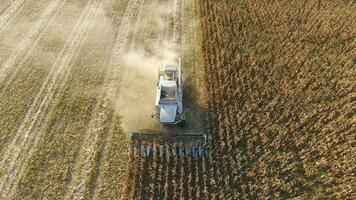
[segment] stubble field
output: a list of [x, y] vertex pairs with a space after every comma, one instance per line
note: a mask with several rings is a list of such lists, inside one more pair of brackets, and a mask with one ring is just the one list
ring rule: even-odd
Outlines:
[[[186, 56], [187, 76], [196, 70], [191, 65], [197, 65], [198, 61], [190, 53], [189, 46], [183, 47], [182, 43], [188, 44], [194, 37], [194, 12], [189, 14], [193, 18], [182, 25], [180, 11], [184, 7], [177, 7], [179, 1], [163, 0], [127, 0], [121, 1], [93, 0], [13, 1], [8, 0], [0, 2], [0, 133], [0, 199], [94, 199], [110, 199], [123, 197], [127, 180], [127, 166], [131, 146], [128, 135], [129, 131], [142, 129], [159, 130], [157, 122], [149, 119], [153, 109], [155, 94], [155, 85], [158, 65], [164, 62], [173, 62], [179, 56]], [[187, 86], [192, 85], [196, 78], [192, 76], [186, 78]], [[198, 111], [190, 115], [199, 115]], [[187, 99], [192, 103], [196, 101]], [[193, 32], [192, 36], [186, 35]]]

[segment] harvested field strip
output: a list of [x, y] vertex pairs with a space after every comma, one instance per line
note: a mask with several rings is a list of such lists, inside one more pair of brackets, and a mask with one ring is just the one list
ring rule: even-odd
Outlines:
[[[43, 120], [45, 117], [50, 104], [57, 91], [58, 87], [64, 84], [72, 59], [76, 59], [77, 53], [80, 49], [81, 43], [92, 22], [93, 16], [93, 10], [99, 5], [91, 4], [89, 0], [88, 6], [88, 10], [83, 12], [82, 23], [79, 19], [78, 30], [74, 29], [72, 37], [69, 37], [63, 50], [60, 54], [52, 69], [46, 79], [39, 93], [36, 97], [34, 102], [30, 108], [25, 119], [19, 128], [13, 140], [7, 148], [1, 161], [2, 170], [7, 172], [1, 177], [0, 184], [0, 193], [5, 197], [11, 190], [15, 183], [18, 179], [26, 159], [29, 158], [25, 156], [30, 154], [32, 149], [39, 139], [40, 128]], [[45, 94], [43, 99], [41, 102], [40, 98], [45, 90], [46, 88], [49, 92]]]
[[[0, 116], [6, 116], [6, 118], [0, 118], [0, 125], [2, 129], [0, 140], [0, 156], [1, 158], [7, 146], [16, 135], [14, 134], [18, 128], [19, 124], [23, 122], [30, 107], [33, 106], [35, 94], [39, 93], [50, 71], [51, 67], [58, 58], [58, 54], [63, 50], [66, 39], [70, 34], [75, 24], [67, 17], [78, 18], [81, 13], [77, 11], [80, 5], [74, 6], [70, 3], [67, 3], [59, 14], [54, 24], [50, 26], [46, 33], [46, 37], [43, 37], [39, 42], [37, 47], [32, 52], [26, 60], [22, 62], [22, 66], [18, 67], [22, 69], [17, 75], [11, 85], [10, 85], [0, 92]], [[66, 31], [62, 33], [63, 30], [69, 30]]]
[[121, 127], [121, 123], [119, 117], [115, 117], [112, 123], [113, 125], [113, 131], [109, 133], [109, 135], [104, 153], [100, 176], [98, 177], [98, 181], [96, 191], [94, 195], [95, 199], [116, 199], [114, 198], [122, 199], [125, 189], [127, 185], [126, 171], [129, 158], [129, 147], [130, 149], [129, 141], [126, 135], [123, 131]]
[[[78, 40], [80, 36], [79, 34], [84, 34], [83, 28], [89, 25], [85, 23], [82, 26], [82, 19], [80, 19], [72, 33], [74, 33], [73, 38], [69, 37], [66, 44], [57, 58], [57, 59], [50, 72], [47, 76], [41, 88], [27, 114], [21, 125], [17, 131], [17, 133], [15, 137], [10, 145], [10, 148], [16, 149], [16, 142], [22, 141], [17, 138], [22, 137], [27, 138], [20, 133], [30, 131], [36, 122], [44, 104], [48, 106], [48, 100], [52, 99], [53, 96], [60, 82], [63, 78], [66, 73], [66, 68], [71, 60], [71, 57], [75, 51], [79, 46]], [[9, 148], [1, 162], [3, 165], [7, 158], [11, 154]], [[90, 12], [84, 11], [82, 17], [89, 17]], [[44, 93], [46, 88], [50, 93]], [[42, 95], [46, 96], [41, 102]], [[26, 125], [29, 125], [29, 127], [26, 131]], [[90, 6], [87, 7], [89, 10]], [[88, 20], [85, 21], [88, 23]], [[33, 119], [31, 122], [31, 118]]]
[[[32, 123], [31, 118], [33, 118], [33, 120], [37, 120], [38, 111], [35, 109], [41, 110], [41, 106], [45, 104], [47, 99], [52, 99], [54, 92], [61, 81], [65, 75], [67, 67], [68, 67], [72, 57], [76, 51], [79, 46], [82, 37], [88, 27], [89, 23], [87, 19], [90, 15], [89, 9], [92, 8], [88, 5], [82, 14], [82, 15], [71, 34], [68, 38], [66, 43], [57, 57], [57, 59], [51, 68], [38, 93], [35, 97], [35, 99], [28, 111], [21, 125], [17, 131], [15, 138], [10, 146], [14, 147], [14, 143], [18, 141], [17, 137], [19, 137], [21, 132], [25, 130], [26, 123], [30, 123], [30, 128]], [[44, 93], [49, 89], [50, 93]], [[42, 96], [44, 97], [42, 101]]]
[[145, 9], [145, 3], [149, 1], [145, 0], [143, 0], [141, 5], [138, 11], [136, 11], [136, 16], [134, 16], [135, 20], [134, 21], [133, 20], [131, 25], [132, 33], [128, 35], [128, 42], [126, 42], [125, 48], [128, 49], [133, 45], [135, 44], [135, 39], [136, 39], [138, 35], [138, 31], [140, 27], [142, 22], [142, 18], [146, 16], [144, 15], [147, 14], [143, 12]]
[[[120, 82], [116, 82], [113, 80], [117, 80], [117, 76], [121, 70], [120, 65], [117, 59], [122, 56], [123, 51], [127, 45], [129, 35], [133, 30], [133, 26], [135, 19], [141, 14], [139, 14], [142, 10], [141, 8], [144, 2], [145, 1], [130, 1], [122, 18], [120, 26], [116, 38], [116, 42], [113, 48], [109, 64], [110, 68], [107, 73], [105, 77], [105, 82], [110, 84], [105, 84], [103, 88], [103, 97], [100, 98], [104, 100], [99, 102], [105, 104], [104, 108], [111, 104], [109, 98], [112, 98], [115, 94], [113, 88], [116, 88], [116, 85]], [[104, 173], [100, 173], [98, 177], [98, 182], [97, 187], [100, 188], [95, 190], [99, 193], [94, 197], [98, 197], [102, 196], [102, 191], [107, 191], [107, 187], [103, 183], [101, 179], [107, 178], [105, 172], [107, 169], [104, 165], [103, 169]], [[115, 186], [122, 186], [118, 188], [115, 187], [111, 194], [106, 194], [110, 196], [113, 194], [118, 195], [122, 195], [124, 188], [122, 184], [118, 184]], [[125, 142], [127, 145], [127, 140], [125, 139], [120, 142], [121, 146], [125, 146]], [[124, 169], [127, 167], [125, 161], [119, 166]], [[104, 110], [96, 112], [100, 115], [105, 115]], [[106, 158], [106, 153], [104, 153], [103, 164], [105, 165]], [[94, 123], [99, 119], [94, 116], [92, 123]], [[108, 146], [109, 150], [113, 148], [111, 141]], [[88, 177], [81, 176], [81, 179], [84, 180], [88, 178]], [[121, 171], [122, 180], [124, 180], [124, 175]], [[127, 150], [121, 149], [124, 153]], [[100, 123], [96, 126], [100, 127]], [[111, 137], [109, 137], [109, 142]], [[118, 180], [114, 181], [117, 182]]]
[[122, 58], [122, 54], [125, 49], [126, 51], [126, 47], [128, 40], [129, 33], [132, 31], [132, 27], [134, 23], [134, 19], [136, 19], [139, 9], [142, 5], [144, 1], [134, 0], [130, 0], [120, 24], [120, 28], [118, 32], [118, 34], [115, 41], [115, 45], [113, 50], [110, 64], [114, 70], [118, 70], [120, 67], [120, 61]]
[[[66, 198], [69, 199], [81, 199], [85, 197], [85, 195], [93, 195], [92, 189], [94, 188], [90, 186], [96, 183], [93, 183], [94, 175], [96, 176], [97, 172], [94, 170], [98, 169], [96, 165], [97, 163], [100, 147], [105, 140], [107, 133], [109, 130], [105, 128], [105, 124], [110, 124], [111, 122], [109, 106], [109, 100], [105, 97], [98, 97], [98, 100], [93, 111], [93, 114], [90, 121], [88, 125], [89, 126], [83, 140], [84, 142], [80, 149], [71, 182], [69, 185], [69, 191]], [[108, 65], [109, 61], [106, 60], [104, 65]], [[106, 81], [106, 76], [104, 79], [104, 84]]]
[[26, 36], [27, 33], [31, 30], [33, 25], [37, 23], [37, 20], [39, 20], [43, 12], [50, 3], [45, 0], [29, 0], [24, 3], [23, 9], [14, 16], [8, 26], [0, 27], [0, 38], [2, 38], [0, 41], [0, 69], [2, 68], [4, 63], [9, 56], [15, 51], [17, 47], [23, 40]]
[[[95, 100], [81, 93], [74, 96], [68, 94], [64, 94], [57, 106], [55, 111], [51, 112], [48, 122], [45, 127], [46, 133], [39, 142], [30, 160], [31, 161], [22, 175], [17, 190], [16, 198], [21, 199], [29, 196], [34, 199], [37, 199], [45, 197], [50, 198], [58, 198], [63, 197], [66, 193], [67, 189], [66, 185], [70, 182], [70, 175], [74, 167], [72, 163], [80, 146], [76, 143], [82, 142], [84, 133], [86, 126], [89, 121]], [[74, 109], [77, 113], [74, 115], [63, 114], [63, 112], [67, 112]], [[72, 102], [68, 104], [63, 104], [64, 100]], [[68, 88], [68, 91], [74, 91]], [[66, 123], [65, 120], [71, 120]], [[29, 189], [28, 185], [32, 185]], [[74, 88], [79, 89], [79, 87], [75, 87]]]
[[[88, 184], [89, 192], [86, 192], [85, 198], [95, 198], [100, 199], [104, 190], [105, 192], [105, 187], [103, 184], [107, 178], [112, 178], [111, 173], [111, 164], [118, 167], [117, 163], [110, 163], [107, 156], [110, 155], [113, 150], [117, 150], [115, 145], [119, 144], [118, 146], [124, 147], [129, 142], [126, 140], [120, 140], [116, 138], [113, 139], [112, 134], [125, 134], [118, 129], [119, 122], [116, 118], [112, 118], [112, 121], [107, 123], [110, 124], [110, 128], [106, 130], [103, 136], [102, 141], [98, 141], [97, 145], [100, 149], [96, 153], [95, 165], [91, 171], [92, 175], [90, 175]], [[114, 43], [115, 39], [118, 34], [120, 28], [118, 27], [127, 7], [128, 1], [122, 1], [121, 0], [119, 4], [117, 0], [105, 6], [107, 8], [106, 15], [110, 16], [111, 23], [118, 28], [113, 30], [109, 38], [110, 43], [109, 48], [107, 48], [106, 54], [105, 65], [110, 68], [106, 72], [104, 77], [105, 81], [104, 80], [103, 86], [109, 81], [105, 80], [112, 74], [109, 73], [112, 72], [109, 65], [114, 47]], [[104, 97], [101, 92], [95, 106], [97, 106], [104, 102], [108, 103], [107, 97]], [[118, 188], [117, 187], [118, 191], [111, 193], [115, 196], [109, 198], [116, 198], [118, 194], [122, 193], [122, 188]], [[124, 173], [121, 171], [115, 174], [118, 177], [123, 177]], [[126, 166], [126, 162], [121, 162], [120, 167]], [[122, 158], [124, 159], [125, 153]], [[104, 93], [106, 91], [104, 88]], [[93, 119], [91, 117], [91, 122]]]
[[[99, 97], [99, 101], [94, 110], [94, 114], [89, 125], [88, 131], [83, 145], [79, 154], [79, 161], [74, 172], [73, 177], [74, 179], [70, 188], [71, 190], [68, 194], [68, 198], [80, 199], [84, 197], [84, 193], [91, 178], [89, 173], [92, 172], [93, 175], [92, 167], [95, 167], [96, 160], [94, 154], [98, 155], [98, 152], [94, 152], [100, 148], [94, 148], [98, 145], [98, 136], [103, 134], [107, 130], [103, 130], [102, 128], [106, 122], [106, 118], [108, 117], [107, 108], [110, 104], [109, 103], [109, 92], [110, 88], [103, 87], [103, 97]], [[124, 15], [122, 21], [122, 25], [133, 24], [128, 22], [127, 23], [127, 19], [133, 21], [137, 11], [135, 10], [140, 10], [140, 4], [134, 7], [131, 7], [131, 3], [135, 3], [133, 0], [128, 6], [128, 10], [124, 13], [131, 13], [127, 15]], [[130, 27], [122, 27], [120, 26], [117, 38], [118, 37], [123, 38], [127, 37], [130, 31]], [[105, 77], [105, 82], [108, 82], [108, 80], [114, 80], [112, 76], [116, 73], [117, 69], [111, 67], [107, 74], [107, 77]], [[122, 45], [126, 45], [126, 39], [124, 39]], [[114, 48], [113, 51], [121, 51]], [[111, 63], [111, 62], [107, 62], [108, 66]], [[87, 192], [88, 194], [92, 192]], [[125, 32], [122, 32], [123, 29]], [[88, 187], [89, 189], [92, 187]]]
[[[84, 136], [83, 142], [81, 146], [75, 166], [72, 175], [71, 182], [69, 185], [69, 191], [67, 192], [66, 199], [83, 199], [87, 195], [92, 194], [90, 184], [91, 184], [97, 169], [96, 163], [97, 164], [98, 155], [101, 153], [98, 151], [102, 150], [101, 145], [104, 141], [109, 131], [112, 131], [105, 126], [105, 124], [111, 124], [112, 120], [112, 113], [107, 108], [109, 104], [105, 104], [106, 100], [102, 105], [95, 105], [91, 119], [88, 125], [88, 128]], [[99, 98], [98, 103], [102, 103]]]
[[[142, 13], [137, 19], [134, 25], [134, 31], [133, 35], [135, 35], [135, 37], [130, 36], [130, 40], [129, 44], [128, 49], [132, 49], [136, 48], [138, 44], [144, 46], [149, 46], [145, 43], [147, 42], [147, 38], [149, 34], [154, 32], [156, 31], [152, 31], [149, 29], [158, 29], [157, 27], [153, 28], [152, 19], [154, 13], [150, 12], [151, 8], [150, 4], [156, 1], [152, 0], [145, 0], [146, 3], [142, 7], [140, 13]], [[150, 35], [150, 37], [155, 37], [152, 35]]]
[[11, 3], [11, 4], [5, 11], [0, 14], [0, 31], [6, 27], [9, 22], [16, 14], [18, 10], [22, 8], [24, 3], [25, 3], [25, 0], [15, 0], [15, 1]]
[[173, 12], [171, 18], [172, 22], [169, 24], [173, 27], [170, 27], [171, 33], [171, 38], [173, 39], [173, 43], [171, 44], [175, 45], [182, 44], [180, 43], [181, 35], [180, 28], [181, 24], [180, 24], [182, 19], [181, 18], [181, 14], [183, 10], [182, 7], [183, 7], [182, 4], [183, 3], [185, 2], [181, 0], [174, 0], [173, 5]]
[[[34, 154], [31, 158], [32, 162], [22, 179], [19, 187], [21, 192], [18, 196], [23, 196], [30, 195], [36, 197], [40, 196], [56, 198], [65, 196], [67, 192], [71, 190], [71, 184], [74, 178], [73, 175], [76, 168], [78, 168], [77, 161], [80, 157], [81, 144], [85, 142], [85, 138], [87, 134], [87, 127], [93, 114], [97, 102], [102, 100], [97, 98], [100, 93], [101, 85], [104, 85], [104, 75], [107, 68], [108, 68], [106, 56], [107, 52], [111, 50], [112, 40], [102, 40], [101, 36], [108, 39], [113, 37], [110, 27], [112, 22], [110, 18], [105, 17], [106, 13], [111, 11], [100, 12], [100, 15], [95, 17], [97, 24], [93, 26], [87, 39], [77, 60], [74, 64], [65, 87], [53, 111], [50, 112], [50, 117], [47, 121], [43, 140], [41, 140]], [[91, 196], [98, 167], [96, 163], [99, 159], [100, 155], [98, 149], [104, 149], [103, 145], [106, 139], [104, 134], [99, 134], [97, 142], [94, 147], [95, 151], [93, 158], [95, 162], [89, 171], [88, 186], [84, 196], [86, 198]], [[102, 129], [102, 133], [111, 134], [111, 128], [112, 109], [106, 108], [108, 118], [104, 123]], [[34, 189], [30, 190], [25, 186], [29, 184], [34, 185]], [[69, 110], [74, 108], [78, 111], [74, 114]], [[93, 49], [95, 47], [96, 51], [87, 51], [83, 49]], [[57, 155], [60, 152], [64, 152], [65, 156]], [[41, 177], [35, 176], [42, 173]], [[52, 155], [47, 158], [46, 154]], [[50, 185], [47, 187], [43, 186]]]
[[6, 10], [7, 9], [8, 9], [12, 3], [12, 1], [10, 0], [4, 0], [0, 2], [0, 17]]
[[[107, 146], [107, 142], [108, 140], [109, 134], [113, 132], [113, 124], [111, 120], [110, 123], [108, 123], [112, 126], [110, 127], [106, 130], [105, 130], [104, 134], [100, 139], [102, 140], [97, 142], [97, 151], [95, 151], [95, 164], [92, 168], [87, 182], [88, 187], [87, 185], [88, 190], [85, 194], [84, 198], [87, 199], [94, 199], [95, 196], [97, 191], [98, 180], [101, 174], [104, 160], [103, 158], [104, 156], [104, 152]], [[111, 118], [109, 119], [113, 120], [112, 116], [110, 116]], [[125, 142], [127, 141], [122, 141]]]
[[[18, 67], [14, 68], [16, 65], [21, 66], [24, 61], [26, 60], [33, 50], [37, 45], [41, 37], [43, 36], [50, 24], [52, 24], [57, 15], [63, 6], [66, 2], [66, 0], [55, 0], [50, 3], [46, 8], [36, 23], [32, 26], [31, 30], [27, 33], [25, 37], [3, 64], [1, 64], [0, 69], [0, 91], [6, 89], [4, 88], [10, 84], [12, 79], [16, 76], [16, 73], [21, 69]], [[11, 69], [13, 73], [6, 82], [6, 84], [3, 84], [4, 79], [9, 75]]]

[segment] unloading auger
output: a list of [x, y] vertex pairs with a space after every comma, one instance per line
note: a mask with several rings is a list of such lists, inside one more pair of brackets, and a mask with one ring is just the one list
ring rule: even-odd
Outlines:
[[134, 132], [130, 134], [133, 147], [132, 152], [134, 158], [139, 157], [161, 157], [165, 156], [174, 157], [182, 157], [186, 156], [195, 159], [199, 159], [208, 156], [207, 135], [203, 133], [191, 133], [181, 132], [177, 133], [174, 129], [175, 126], [181, 126], [186, 122], [185, 111], [183, 105], [183, 76], [181, 58], [178, 58], [178, 66], [173, 66], [169, 65], [160, 67], [157, 85], [157, 89], [155, 107], [155, 113], [151, 117], [158, 119], [166, 131], [158, 133], [142, 133]]

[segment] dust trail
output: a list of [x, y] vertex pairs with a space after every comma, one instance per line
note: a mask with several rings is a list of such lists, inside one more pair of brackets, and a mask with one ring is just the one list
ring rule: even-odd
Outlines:
[[[37, 45], [41, 37], [42, 37], [49, 26], [54, 20], [66, 2], [68, 0], [54, 0], [48, 5], [40, 17], [38, 21], [31, 29], [27, 34], [23, 40], [12, 53], [9, 57], [0, 67], [0, 86], [4, 80], [10, 73], [7, 69], [10, 69], [16, 65], [19, 59], [21, 59], [20, 64], [20, 67], [22, 63], [31, 54], [33, 50]], [[21, 68], [16, 68], [7, 82], [4, 87], [0, 89], [5, 89], [13, 79], [20, 69]]]
[[[175, 43], [175, 41], [174, 37], [170, 38], [170, 34], [169, 33], [171, 28], [170, 25], [170, 17], [167, 17], [167, 22], [165, 20], [164, 26], [166, 30], [164, 33], [165, 42], [164, 42], [166, 49], [170, 50], [172, 51], [161, 51], [164, 52], [175, 52], [170, 56], [166, 55], [162, 55], [166, 58], [169, 58], [168, 62], [172, 62], [173, 58], [175, 60], [181, 53], [181, 51]], [[166, 176], [164, 176], [161, 183], [164, 184], [164, 189], [160, 192], [163, 193], [163, 198], [167, 197], [168, 187], [167, 183], [169, 178]], [[166, 13], [166, 15], [169, 16], [173, 14], [173, 26], [175, 26], [175, 24], [176, 18], [175, 18], [177, 10], [176, 4], [175, 0], [172, 2], [174, 3], [173, 7], [174, 8], [170, 10], [170, 13]], [[160, 168], [161, 172], [165, 171], [165, 172], [168, 176], [169, 172], [170, 166], [167, 164], [164, 167], [164, 165]], [[166, 152], [166, 155], [164, 159], [167, 161], [166, 163], [169, 163], [170, 159], [169, 154], [170, 153]], [[169, 148], [166, 145], [166, 150], [168, 151]], [[155, 96], [156, 92], [152, 94]], [[153, 107], [154, 103], [150, 105]]]
[[[71, 33], [65, 45], [54, 64], [50, 73], [46, 79], [40, 92], [36, 97], [36, 98], [28, 112], [25, 119], [16, 133], [15, 137], [12, 141], [10, 146], [7, 148], [0, 165], [6, 172], [0, 179], [0, 193], [1, 197], [5, 198], [12, 195], [15, 191], [16, 184], [21, 176], [22, 171], [25, 167], [27, 161], [38, 141], [41, 135], [39, 128], [55, 94], [59, 87], [62, 88], [68, 74], [72, 60], [76, 58], [80, 50], [81, 44], [86, 37], [89, 29], [94, 20], [93, 16], [98, 8], [98, 2], [91, 2], [95, 0], [89, 0], [87, 5], [80, 17], [80, 18]], [[42, 101], [39, 100], [43, 93], [45, 95]]]
[[25, 0], [15, 0], [0, 16], [0, 31], [1, 31], [6, 27], [8, 23], [14, 16], [19, 9], [22, 8], [22, 7], [25, 2]]
[[154, 107], [156, 95], [156, 84], [158, 76], [159, 66], [163, 64], [176, 64], [176, 59], [178, 58], [178, 54], [174, 50], [169, 48], [169, 45], [164, 43], [150, 49], [149, 53], [142, 47], [136, 47], [136, 50], [131, 49], [130, 51], [123, 55], [122, 59], [124, 68], [122, 73], [123, 75], [120, 84], [120, 91], [119, 96], [116, 101], [116, 105], [117, 111], [122, 117], [123, 128], [128, 132], [137, 131], [156, 131], [159, 127], [155, 119], [151, 119], [151, 115], [155, 112]]
[[[131, 0], [128, 5], [122, 18], [115, 45], [114, 45], [110, 62], [110, 67], [105, 76], [105, 81], [106, 85], [101, 89], [105, 91], [100, 98], [99, 96], [100, 101], [96, 105], [85, 137], [84, 142], [80, 150], [78, 162], [74, 171], [73, 178], [69, 188], [71, 190], [66, 194], [66, 199], [83, 199], [87, 189], [88, 185], [87, 185], [90, 178], [90, 173], [95, 164], [95, 147], [98, 141], [99, 135], [103, 133], [104, 123], [108, 118], [107, 107], [109, 107], [111, 94], [110, 90], [113, 85], [115, 85], [114, 76], [119, 72], [120, 68], [116, 59], [118, 55], [122, 54], [124, 48], [127, 44], [129, 34], [133, 31], [132, 28], [137, 15], [140, 16], [141, 8], [144, 3], [144, 0]], [[110, 86], [108, 91], [107, 86]]]
[[173, 16], [175, 11], [172, 8], [172, 0], [165, 3], [155, 1], [148, 4], [146, 11], [149, 14], [140, 25], [137, 30], [140, 37], [137, 37], [125, 54], [120, 57], [122, 65], [120, 85], [120, 91], [114, 100], [117, 113], [122, 117], [122, 126], [126, 132], [141, 131], [159, 131], [160, 126], [156, 119], [152, 119], [151, 115], [155, 113], [154, 107], [156, 95], [156, 85], [160, 66], [166, 64], [176, 65], [180, 50], [176, 45], [172, 45], [174, 42], [172, 38], [169, 38], [169, 23], [170, 16]]

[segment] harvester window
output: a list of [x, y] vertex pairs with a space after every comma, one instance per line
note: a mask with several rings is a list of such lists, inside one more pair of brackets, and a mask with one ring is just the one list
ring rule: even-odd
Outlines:
[[174, 74], [175, 76], [174, 72], [167, 72], [165, 73], [166, 77], [165, 76], [166, 80], [174, 80], [175, 77]]
[[168, 87], [162, 86], [161, 89], [161, 98], [164, 99], [175, 99], [176, 97], [176, 91], [174, 87]]

